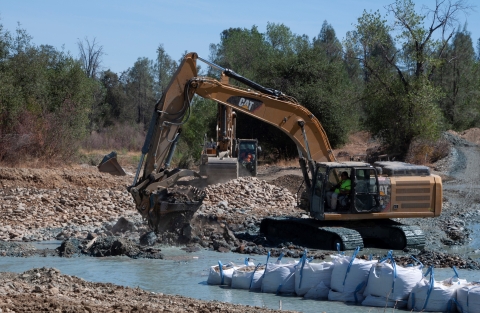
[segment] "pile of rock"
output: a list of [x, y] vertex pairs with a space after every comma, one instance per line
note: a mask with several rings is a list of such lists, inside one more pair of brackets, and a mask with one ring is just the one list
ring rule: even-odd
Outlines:
[[102, 226], [105, 222], [117, 220], [119, 216], [130, 216], [136, 214], [131, 196], [125, 191], [102, 189], [89, 187], [72, 189], [40, 189], [33, 187], [27, 188], [0, 189], [0, 240], [21, 240], [25, 238], [29, 240], [44, 240], [49, 239], [58, 234], [59, 229], [69, 230], [71, 232], [87, 232]]
[[199, 213], [207, 215], [214, 215], [223, 219], [230, 223], [238, 222], [238, 219], [245, 220], [245, 215], [258, 217], [273, 216], [297, 215], [300, 211], [295, 208], [296, 202], [295, 196], [290, 193], [286, 188], [279, 187], [253, 177], [242, 177], [223, 184], [218, 184], [209, 186], [205, 189], [206, 195]]

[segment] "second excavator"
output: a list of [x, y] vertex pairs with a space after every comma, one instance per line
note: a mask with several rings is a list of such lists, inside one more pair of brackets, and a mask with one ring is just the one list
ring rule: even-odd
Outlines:
[[[294, 241], [298, 239], [315, 248], [334, 249], [338, 244], [342, 250], [353, 249], [369, 241], [381, 242], [393, 249], [420, 248], [425, 244], [425, 236], [420, 228], [401, 224], [398, 219], [411, 218], [432, 218], [440, 215], [442, 208], [442, 179], [437, 175], [431, 174], [428, 167], [396, 162], [379, 162], [373, 165], [361, 162], [338, 162], [335, 158], [326, 134], [318, 119], [294, 99], [277, 90], [264, 87], [234, 72], [202, 59], [195, 53], [189, 53], [184, 58], [161, 99], [156, 106], [142, 152], [142, 156], [132, 185], [128, 189], [134, 199], [137, 210], [157, 232], [166, 216], [180, 212], [192, 212], [200, 205], [204, 195], [201, 190], [189, 187], [182, 197], [175, 197], [171, 187], [182, 177], [190, 175], [201, 176], [190, 170], [170, 169], [170, 163], [181, 133], [181, 126], [188, 119], [192, 97], [196, 95], [213, 100], [225, 106], [274, 126], [288, 135], [295, 143], [298, 149], [300, 166], [304, 180], [305, 190], [299, 198], [299, 204], [312, 218], [299, 219], [289, 218], [266, 218], [262, 221], [260, 231], [268, 237], [282, 237]], [[343, 197], [334, 211], [328, 204], [329, 190], [338, 183], [344, 171], [351, 181], [351, 188]], [[197, 59], [222, 72], [221, 80], [197, 75]], [[100, 170], [119, 174], [119, 166], [113, 157], [106, 157], [99, 166]], [[246, 88], [230, 85], [225, 76], [244, 84]]]

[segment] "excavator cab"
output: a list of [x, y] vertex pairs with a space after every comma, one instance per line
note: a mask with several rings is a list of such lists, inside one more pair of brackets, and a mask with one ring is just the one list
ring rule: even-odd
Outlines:
[[[378, 212], [380, 209], [380, 198], [378, 178], [376, 169], [366, 163], [352, 162], [339, 163], [335, 162], [328, 163], [321, 162], [316, 165], [315, 174], [313, 178], [312, 193], [310, 204], [310, 211], [315, 218], [324, 219], [324, 214], [335, 213], [343, 214], [346, 213], [363, 213]], [[346, 172], [351, 182], [351, 189], [349, 194], [339, 195], [338, 197], [336, 210], [332, 210], [329, 204], [331, 202], [327, 198], [332, 195], [328, 191], [333, 191], [335, 187], [340, 181], [341, 173]]]
[[256, 176], [257, 172], [258, 159], [259, 153], [261, 150], [258, 146], [258, 140], [254, 139], [237, 139], [237, 158], [239, 165], [239, 170], [238, 175], [239, 177], [246, 176]]

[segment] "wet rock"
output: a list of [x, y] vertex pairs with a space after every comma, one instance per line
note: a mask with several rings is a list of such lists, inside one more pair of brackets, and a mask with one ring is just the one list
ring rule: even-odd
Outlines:
[[187, 252], [196, 252], [201, 250], [202, 249], [198, 246], [194, 245], [189, 245], [191, 246], [187, 246], [181, 249]]
[[214, 250], [221, 252], [229, 252], [231, 249], [230, 245], [225, 241], [223, 240], [214, 240], [212, 241]]
[[111, 228], [112, 233], [123, 232], [131, 231], [135, 231], [136, 229], [135, 224], [132, 222], [123, 217], [120, 217], [115, 225]]
[[199, 237], [195, 236], [195, 228], [191, 225], [193, 224], [189, 223], [183, 228], [182, 233], [184, 237], [191, 241], [194, 241], [194, 238], [198, 238]]
[[59, 254], [59, 256], [66, 257], [71, 257], [80, 254], [82, 246], [80, 241], [76, 238], [71, 238], [64, 240], [61, 245], [57, 250]]
[[137, 245], [132, 241], [128, 239], [124, 238], [112, 237], [101, 237], [92, 245], [88, 251], [91, 255], [99, 257], [108, 256], [118, 256], [123, 255], [133, 257], [137, 256], [139, 254], [140, 250]]
[[87, 235], [86, 239], [89, 240], [91, 240], [97, 237], [98, 235], [95, 233], [89, 232]]
[[152, 231], [142, 235], [140, 238], [140, 244], [143, 245], [148, 246], [152, 246], [156, 243], [157, 239], [157, 235]]

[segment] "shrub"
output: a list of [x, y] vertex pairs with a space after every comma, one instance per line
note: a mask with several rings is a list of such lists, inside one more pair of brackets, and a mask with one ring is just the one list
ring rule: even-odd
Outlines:
[[422, 140], [416, 140], [411, 143], [406, 157], [406, 162], [416, 164], [422, 164], [422, 165], [434, 163], [448, 155], [450, 151], [450, 144], [444, 139], [440, 139], [436, 141]]
[[129, 125], [131, 124], [116, 124], [111, 127], [101, 129], [98, 131], [93, 131], [82, 143], [82, 148], [88, 151], [97, 150], [117, 150], [140, 151], [143, 145], [145, 138], [145, 132], [143, 129], [143, 124]]

